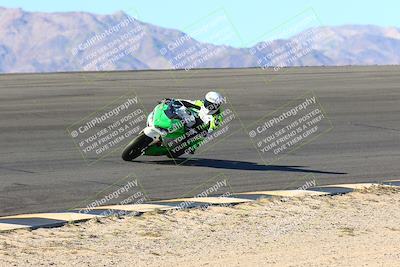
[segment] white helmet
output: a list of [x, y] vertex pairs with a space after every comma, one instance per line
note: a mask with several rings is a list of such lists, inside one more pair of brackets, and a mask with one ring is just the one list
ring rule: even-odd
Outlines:
[[216, 92], [211, 91], [206, 94], [204, 102], [204, 106], [209, 110], [209, 114], [211, 115], [214, 114], [219, 111], [219, 109], [221, 105], [224, 101], [224, 99], [222, 95]]

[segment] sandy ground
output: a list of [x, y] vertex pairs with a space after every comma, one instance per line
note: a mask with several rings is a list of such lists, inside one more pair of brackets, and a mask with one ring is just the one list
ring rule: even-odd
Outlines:
[[400, 189], [376, 188], [340, 196], [293, 198], [264, 200], [232, 207], [212, 207], [206, 210], [174, 211], [162, 214], [154, 213], [136, 217], [101, 219], [54, 229], [25, 230], [0, 234], [0, 266], [109, 266], [113, 265], [124, 266], [400, 266]]

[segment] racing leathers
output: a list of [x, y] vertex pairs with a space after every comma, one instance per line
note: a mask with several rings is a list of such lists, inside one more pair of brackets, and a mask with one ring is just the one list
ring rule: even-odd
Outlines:
[[[196, 135], [201, 135], [204, 139], [209, 134], [215, 130], [218, 129], [221, 124], [223, 119], [221, 109], [211, 115], [208, 109], [204, 106], [204, 101], [200, 100], [196, 100], [174, 99], [166, 99], [172, 106], [175, 114], [182, 122], [186, 130], [187, 134], [185, 139], [181, 141], [182, 143]], [[188, 153], [194, 154], [195, 148]], [[174, 157], [177, 155], [171, 155]]]
[[[204, 101], [200, 100], [193, 100], [195, 101], [181, 99], [177, 99], [177, 101], [183, 105], [176, 110], [177, 114], [185, 125], [189, 129], [201, 126], [205, 129], [210, 133], [218, 128], [222, 122], [223, 119], [222, 114], [220, 109], [213, 114], [209, 114], [209, 110], [204, 106]], [[191, 111], [195, 109], [195, 113]]]

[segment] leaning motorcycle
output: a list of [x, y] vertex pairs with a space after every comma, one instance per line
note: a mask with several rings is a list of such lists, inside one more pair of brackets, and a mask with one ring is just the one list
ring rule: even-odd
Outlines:
[[187, 128], [185, 123], [178, 114], [183, 105], [179, 100], [169, 99], [163, 99], [153, 110], [147, 117], [147, 126], [140, 132], [138, 136], [129, 143], [124, 149], [122, 155], [122, 159], [126, 161], [130, 161], [142, 155], [155, 156], [161, 156], [165, 155], [171, 158], [177, 158], [183, 154], [192, 153], [199, 147], [207, 135], [208, 125], [204, 124], [197, 116], [198, 112], [195, 108], [188, 108], [184, 110], [194, 118], [196, 127]]

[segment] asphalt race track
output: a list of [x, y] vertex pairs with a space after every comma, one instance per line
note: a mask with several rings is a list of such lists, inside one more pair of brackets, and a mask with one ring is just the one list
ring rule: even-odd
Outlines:
[[[126, 175], [135, 176], [149, 197], [154, 200], [183, 196], [196, 191], [215, 177], [226, 177], [232, 192], [297, 188], [312, 179], [319, 185], [341, 183], [370, 182], [400, 178], [400, 67], [381, 67], [299, 68], [281, 70], [276, 72], [253, 69], [182, 71], [158, 71], [0, 75], [0, 216], [29, 212], [54, 211], [87, 205], [91, 201], [126, 184]], [[83, 159], [66, 130], [68, 126], [132, 90], [136, 92], [147, 113], [163, 97], [200, 98], [209, 90], [222, 90], [238, 118], [232, 122], [231, 132], [203, 152], [179, 165], [165, 157], [142, 157], [134, 162], [123, 162], [118, 151], [88, 166]], [[331, 121], [332, 129], [270, 165], [266, 165], [253, 145], [247, 131], [256, 121], [312, 90]]]

